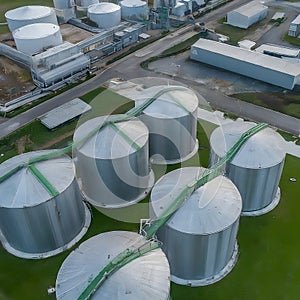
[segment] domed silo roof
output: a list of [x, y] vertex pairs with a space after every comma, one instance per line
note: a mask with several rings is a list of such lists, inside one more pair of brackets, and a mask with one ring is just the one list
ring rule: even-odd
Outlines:
[[62, 37], [59, 26], [53, 24], [47, 23], [40, 23], [36, 24], [32, 24], [21, 27], [13, 31], [13, 36], [18, 50], [29, 55], [32, 55], [41, 52], [50, 47], [53, 47], [62, 44]]
[[106, 29], [113, 27], [119, 24], [121, 20], [121, 8], [120, 6], [113, 3], [105, 2], [101, 2], [98, 4], [90, 5], [88, 8], [88, 17], [91, 21], [95, 22], [98, 26], [98, 27]]
[[46, 6], [35, 5], [25, 6], [19, 7], [15, 9], [10, 10], [5, 13], [5, 17], [8, 23], [9, 28], [11, 32], [17, 29], [26, 25], [40, 23], [51, 23], [55, 25], [59, 25], [58, 24], [56, 16], [54, 9]]
[[[118, 254], [135, 243], [146, 243], [145, 239], [136, 233], [123, 231], [114, 231], [100, 234], [91, 238], [83, 243], [66, 258], [59, 271], [56, 282], [56, 296], [58, 300], [69, 299], [77, 299], [95, 276]], [[125, 265], [110, 276], [105, 281], [97, 290], [93, 296], [93, 299], [109, 300], [111, 299], [118, 300], [129, 299], [127, 300], [143, 299], [164, 300], [169, 299], [170, 287], [170, 272], [168, 262], [164, 254], [161, 249], [155, 249]]]

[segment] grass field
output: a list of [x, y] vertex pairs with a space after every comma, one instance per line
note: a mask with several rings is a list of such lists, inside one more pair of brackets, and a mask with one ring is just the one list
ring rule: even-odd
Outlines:
[[[212, 300], [235, 299], [240, 300], [281, 299], [294, 300], [299, 299], [300, 289], [300, 261], [298, 257], [300, 249], [300, 243], [298, 230], [300, 226], [299, 209], [300, 209], [299, 198], [300, 179], [299, 174], [300, 160], [291, 156], [287, 156], [280, 184], [282, 194], [281, 201], [277, 208], [268, 214], [263, 216], [252, 218], [242, 217], [238, 236], [240, 255], [237, 264], [231, 273], [221, 281], [213, 285], [206, 287], [193, 288], [171, 284], [171, 295], [173, 300], [187, 299], [191, 300], [206, 299]], [[54, 299], [54, 296], [47, 296], [47, 288], [55, 283], [56, 276], [61, 264], [71, 250], [51, 258], [36, 261], [19, 259], [9, 254], [0, 245], [0, 300], [33, 300]], [[54, 131], [49, 131], [36, 121], [17, 132], [5, 141], [1, 140], [0, 152], [11, 143], [12, 149], [6, 151], [5, 159], [17, 153], [16, 141], [24, 136], [30, 135], [25, 144], [26, 150], [36, 147], [40, 147], [66, 133], [76, 128], [77, 120], [64, 126]], [[116, 98], [111, 92], [100, 88], [81, 98], [95, 107], [92, 116], [117, 112], [125, 112], [134, 104], [123, 97]], [[92, 223], [87, 234], [82, 241], [98, 233], [115, 230], [125, 230], [138, 231], [138, 225], [134, 223], [126, 223], [114, 220], [93, 209]], [[198, 126], [199, 151], [200, 163], [204, 166], [208, 166], [209, 150], [209, 142], [208, 138], [215, 125], [202, 120]], [[195, 165], [198, 161], [196, 156], [181, 166]], [[60, 146], [66, 145], [72, 140], [71, 136], [59, 142]], [[295, 177], [298, 181], [294, 183], [289, 181], [289, 177]], [[176, 165], [168, 168], [168, 172], [180, 166]], [[160, 171], [154, 166], [155, 172]], [[147, 197], [144, 201], [148, 201]]]
[[264, 93], [242, 93], [230, 95], [233, 97], [240, 99], [240, 100], [248, 102], [261, 106], [277, 111], [281, 112], [288, 115], [298, 118], [300, 118], [300, 94], [290, 93], [282, 94], [284, 93]]

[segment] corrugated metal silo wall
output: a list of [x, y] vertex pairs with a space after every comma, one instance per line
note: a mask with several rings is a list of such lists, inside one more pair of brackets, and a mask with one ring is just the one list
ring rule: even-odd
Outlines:
[[150, 171], [148, 155], [148, 140], [142, 148], [127, 156], [115, 159], [97, 159], [87, 156], [76, 150], [77, 161], [76, 164], [78, 171], [78, 173], [82, 181], [83, 191], [94, 204], [105, 205], [114, 205], [121, 204], [120, 199], [124, 201], [132, 201], [144, 192], [147, 179], [143, 180], [146, 182], [141, 182], [141, 177], [148, 177]]
[[166, 118], [157, 118], [144, 114], [139, 117], [141, 121], [145, 123], [149, 129], [149, 145], [150, 143], [149, 153], [150, 157], [155, 154], [159, 154], [167, 160], [173, 160], [182, 158], [186, 156], [192, 152], [195, 146], [196, 140], [197, 123], [197, 119], [196, 112], [190, 114], [185, 116], [172, 119]]
[[157, 235], [159, 240], [162, 241], [162, 248], [168, 258], [170, 264], [171, 274], [181, 279], [188, 280], [199, 280], [211, 277], [217, 274], [226, 266], [233, 254], [239, 223], [239, 219], [225, 230], [218, 233], [207, 235], [199, 235], [180, 232], [173, 229], [166, 225], [165, 225], [158, 231]]
[[80, 195], [75, 177], [72, 184], [63, 192], [56, 197], [48, 201], [34, 207], [18, 208], [0, 208], [0, 229], [10, 245], [17, 250], [28, 253], [42, 253], [54, 250], [67, 244], [82, 230], [85, 222], [85, 208]]
[[[233, 182], [237, 187], [242, 197], [243, 207], [242, 211], [253, 211], [261, 209], [269, 205], [273, 200], [276, 194], [284, 164], [284, 159], [282, 162], [269, 168], [255, 169], [244, 168], [236, 166], [230, 163], [226, 164], [226, 174]], [[210, 159], [210, 165], [216, 163], [220, 159], [211, 148]]]

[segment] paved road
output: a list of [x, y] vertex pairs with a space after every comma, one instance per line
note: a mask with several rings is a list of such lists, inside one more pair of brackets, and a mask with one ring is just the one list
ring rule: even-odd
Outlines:
[[[33, 108], [1, 124], [0, 125], [0, 138], [2, 138], [54, 108], [76, 97], [79, 97], [101, 85], [109, 79], [118, 77], [126, 80], [134, 78], [152, 76], [162, 76], [140, 68], [140, 63], [150, 57], [157, 55], [166, 49], [190, 37], [193, 33], [191, 30], [192, 26], [187, 27], [179, 30], [123, 59], [116, 62], [95, 77], [84, 83]], [[300, 129], [300, 120], [272, 111], [269, 111], [263, 108], [239, 101], [210, 90], [203, 85], [196, 85], [192, 82], [187, 83], [199, 91], [211, 104], [213, 107], [240, 115], [258, 122], [265, 121], [272, 125], [297, 135], [299, 135]], [[217, 19], [225, 15], [227, 11], [248, 1], [243, 0], [241, 1], [234, 1], [206, 15], [201, 19], [205, 22]]]

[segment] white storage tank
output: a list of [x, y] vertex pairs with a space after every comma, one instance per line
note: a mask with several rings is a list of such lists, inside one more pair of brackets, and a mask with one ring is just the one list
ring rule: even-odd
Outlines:
[[[58, 300], [71, 299], [78, 299], [90, 282], [111, 260], [120, 253], [134, 244], [145, 244], [146, 240], [140, 235], [134, 232], [118, 231], [113, 231], [97, 235], [84, 242], [67, 257], [60, 268], [56, 281], [56, 297]], [[122, 267], [106, 279], [102, 285], [97, 289], [92, 298], [96, 300], [122, 300], [126, 299], [131, 300], [143, 299], [168, 300], [170, 292], [170, 271], [168, 262], [162, 250], [159, 248], [148, 252], [148, 253], [133, 260]]]
[[75, 4], [74, 0], [53, 0], [54, 7], [57, 9], [69, 9], [75, 6]]
[[53, 24], [47, 23], [41, 23], [37, 24], [32, 24], [21, 27], [13, 31], [13, 36], [17, 49], [18, 50], [26, 54], [31, 55], [39, 53], [49, 48], [62, 44], [63, 41], [59, 26]]
[[121, 20], [121, 10], [120, 6], [113, 3], [105, 2], [100, 2], [102, 3], [92, 5], [88, 7], [88, 18], [92, 21], [96, 23], [100, 28], [108, 29], [115, 26], [119, 24]]
[[[148, 190], [153, 186], [153, 174], [150, 169], [149, 160], [148, 136], [149, 134], [147, 127], [138, 119], [132, 119], [130, 120], [108, 125], [104, 127], [83, 144], [75, 149], [77, 175], [79, 179], [81, 189], [88, 201], [93, 205], [100, 208], [119, 208], [128, 206], [136, 203], [146, 197]], [[111, 121], [123, 115], [111, 115], [92, 119], [84, 123], [75, 130], [74, 137], [74, 144], [78, 142], [94, 129], [102, 124], [106, 121]]]
[[[239, 192], [233, 183], [227, 178], [223, 176], [218, 176], [195, 191], [157, 232], [157, 237], [162, 243], [162, 248], [169, 260], [171, 272], [171, 280], [178, 284], [193, 286], [201, 286], [211, 284], [221, 279], [231, 271], [237, 260], [238, 248], [236, 240], [242, 206], [242, 200]], [[177, 169], [161, 177], [155, 185], [151, 193], [150, 208], [150, 215], [151, 219], [157, 219], [168, 206], [172, 203], [183, 188], [201, 176], [205, 170], [204, 168], [194, 167], [186, 167], [188, 168]]]
[[120, 2], [121, 8], [121, 14], [122, 18], [127, 19], [134, 19], [136, 20], [147, 19], [148, 13], [148, 9], [147, 2], [139, 0], [124, 0]]
[[5, 13], [5, 17], [7, 21], [9, 29], [12, 32], [17, 29], [26, 25], [38, 23], [51, 23], [56, 25], [58, 24], [56, 16], [54, 9], [49, 7], [43, 6], [37, 6], [33, 5], [31, 6], [25, 6], [10, 10]]
[[187, 9], [186, 10], [186, 5], [184, 3], [180, 2], [178, 2], [172, 9], [172, 14], [178, 17], [182, 17], [184, 16]]
[[139, 106], [147, 100], [155, 96], [156, 100], [144, 110], [139, 118], [146, 124], [149, 129], [150, 135], [150, 156], [153, 162], [157, 164], [172, 164], [181, 162], [190, 158], [198, 151], [198, 142], [196, 138], [197, 130], [197, 119], [198, 99], [196, 94], [190, 89], [183, 87], [171, 86], [155, 86], [144, 90], [141, 98], [135, 99], [135, 105]]
[[[283, 168], [285, 156], [284, 141], [280, 135], [270, 128], [265, 128], [249, 138], [236, 155], [231, 162], [227, 163], [226, 168], [226, 174], [235, 184], [241, 193], [243, 201], [243, 215], [257, 215], [265, 213], [271, 210], [278, 204], [280, 197], [280, 190], [278, 186]], [[234, 122], [225, 125], [214, 130], [210, 138], [211, 151], [210, 156], [211, 165], [215, 163], [234, 145], [244, 132], [257, 124], [250, 122]]]
[[30, 160], [39, 156], [48, 154], [53, 152], [54, 150], [41, 151], [31, 152], [16, 156], [4, 162], [0, 166], [0, 177], [6, 174], [20, 164], [24, 164], [24, 167], [20, 169], [5, 180], [0, 183], [0, 237], [4, 247], [14, 255], [25, 258], [42, 258], [51, 256], [61, 252], [73, 246], [85, 233], [90, 223], [90, 215], [89, 211], [84, 204], [78, 186], [75, 175], [75, 168], [71, 159], [65, 155], [49, 160], [42, 161], [34, 164], [30, 164]]

